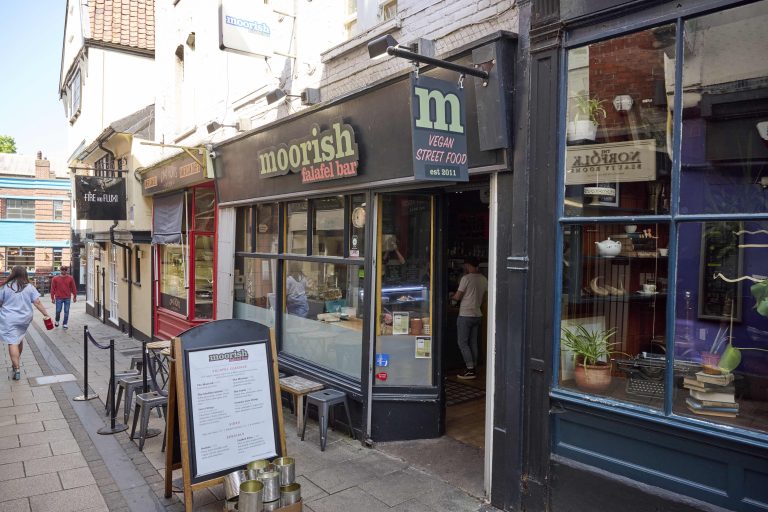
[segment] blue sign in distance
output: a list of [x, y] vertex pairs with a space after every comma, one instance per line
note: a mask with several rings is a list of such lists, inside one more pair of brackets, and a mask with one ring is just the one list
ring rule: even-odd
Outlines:
[[388, 367], [389, 365], [389, 354], [379, 353], [381, 354], [376, 354], [376, 366], [381, 367]]

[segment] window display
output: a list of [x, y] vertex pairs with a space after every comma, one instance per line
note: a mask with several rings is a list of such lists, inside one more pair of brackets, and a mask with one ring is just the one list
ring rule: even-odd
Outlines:
[[199, 235], [195, 237], [195, 261], [194, 265], [195, 285], [195, 317], [198, 319], [213, 319], [213, 314], [214, 258], [213, 235]]
[[236, 257], [234, 285], [234, 318], [243, 318], [259, 322], [271, 327], [275, 326], [276, 292], [276, 269], [277, 261], [258, 258], [247, 258], [241, 256]]
[[307, 217], [308, 205], [308, 201], [300, 201], [286, 204], [287, 229], [286, 242], [286, 252], [292, 254], [296, 254], [307, 255], [307, 225], [308, 221]]
[[180, 245], [162, 245], [158, 246], [160, 254], [160, 305], [164, 308], [183, 315], [187, 315], [187, 280], [186, 257], [186, 249], [184, 244]]
[[312, 201], [313, 223], [313, 254], [321, 256], [344, 256], [344, 196], [336, 196]]
[[[768, 2], [764, 1], [686, 20], [681, 55], [675, 43], [681, 36], [671, 24], [569, 50], [567, 143], [564, 173], [565, 197], [561, 227], [563, 250], [559, 369], [557, 378], [560, 389], [587, 393], [668, 413], [680, 420], [706, 422], [710, 425], [768, 432], [768, 275], [762, 264], [768, 254], [768, 221], [753, 214], [764, 215], [768, 207], [764, 177], [768, 160], [768, 123], [766, 116], [768, 65], [761, 57], [768, 49], [760, 28], [768, 21]], [[682, 124], [679, 158], [674, 158], [674, 122]], [[678, 112], [673, 112], [675, 86], [682, 93]], [[679, 196], [669, 187], [676, 172], [680, 178]], [[612, 216], [608, 222], [594, 222], [583, 217]], [[594, 133], [586, 134], [579, 126], [591, 123]], [[668, 370], [674, 372], [671, 389], [666, 387]], [[674, 309], [674, 318], [667, 318], [667, 303]], [[676, 282], [669, 282], [670, 269], [675, 269]], [[682, 82], [676, 85], [674, 76], [682, 71]]]

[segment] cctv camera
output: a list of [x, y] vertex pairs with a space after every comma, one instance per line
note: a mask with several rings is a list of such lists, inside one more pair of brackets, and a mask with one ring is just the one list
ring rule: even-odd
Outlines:
[[210, 150], [209, 155], [211, 159], [215, 159], [217, 157], [217, 153], [215, 151], [211, 151]]

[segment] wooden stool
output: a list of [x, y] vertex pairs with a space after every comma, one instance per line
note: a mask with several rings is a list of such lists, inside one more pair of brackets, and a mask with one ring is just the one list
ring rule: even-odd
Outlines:
[[355, 436], [352, 427], [346, 394], [343, 392], [331, 389], [326, 389], [309, 394], [307, 400], [305, 407], [301, 436], [302, 441], [304, 440], [306, 425], [306, 420], [309, 406], [313, 405], [317, 408], [320, 427], [320, 436], [321, 452], [326, 448], [328, 420], [334, 406], [343, 404], [347, 419], [347, 425], [350, 431], [350, 435], [354, 440]]
[[304, 410], [304, 397], [310, 393], [323, 389], [325, 385], [297, 376], [291, 376], [279, 379], [281, 390], [287, 392], [292, 396], [297, 418], [297, 435], [299, 435], [299, 429], [303, 426]]

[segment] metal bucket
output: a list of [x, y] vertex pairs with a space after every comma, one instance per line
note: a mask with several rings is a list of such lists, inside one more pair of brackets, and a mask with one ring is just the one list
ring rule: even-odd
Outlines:
[[227, 474], [224, 478], [223, 482], [226, 500], [238, 497], [240, 492], [240, 484], [246, 481], [256, 479], [255, 472], [247, 470], [240, 470]]
[[264, 486], [263, 502], [269, 502], [279, 500], [280, 496], [280, 474], [276, 471], [263, 471], [259, 473], [258, 477]]
[[263, 505], [263, 511], [266, 512], [272, 512], [277, 510], [282, 507], [281, 506], [280, 500], [274, 500], [276, 501], [269, 502], [265, 502]]
[[279, 457], [272, 461], [280, 475], [280, 485], [285, 486], [295, 482], [295, 459], [290, 457]]
[[240, 494], [237, 509], [240, 512], [263, 512], [263, 497], [264, 485], [259, 480], [249, 480], [244, 482], [240, 486]]
[[256, 472], [261, 471], [268, 470], [272, 464], [268, 460], [264, 459], [259, 459], [248, 463], [247, 468], [248, 469]]
[[292, 483], [288, 485], [284, 485], [280, 487], [280, 502], [281, 508], [298, 502], [301, 500], [301, 488], [300, 484], [296, 483]]

